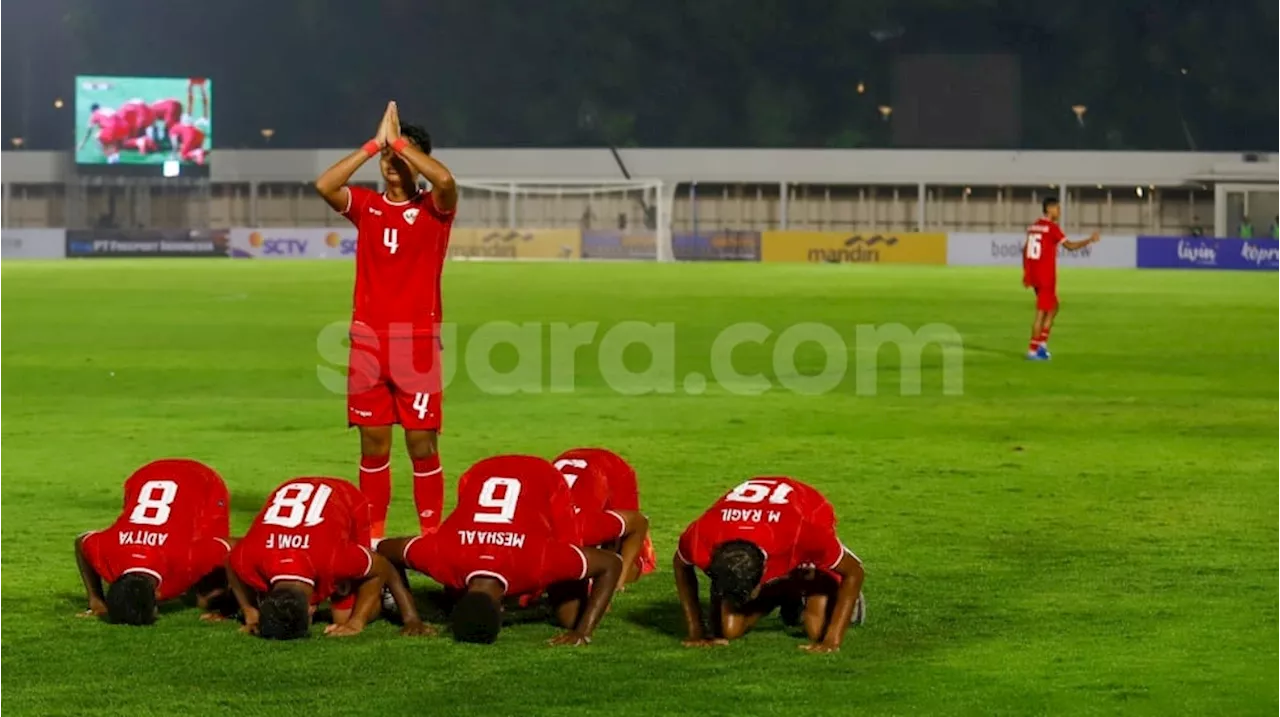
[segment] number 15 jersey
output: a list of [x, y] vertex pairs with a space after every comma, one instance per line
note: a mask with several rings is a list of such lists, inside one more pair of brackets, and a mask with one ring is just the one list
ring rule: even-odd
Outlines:
[[379, 338], [402, 338], [434, 335], [441, 320], [441, 277], [455, 211], [441, 211], [435, 204], [431, 193], [421, 191], [403, 202], [392, 202], [383, 195], [364, 187], [348, 186], [350, 202], [342, 214], [357, 227], [356, 266], [351, 334]]

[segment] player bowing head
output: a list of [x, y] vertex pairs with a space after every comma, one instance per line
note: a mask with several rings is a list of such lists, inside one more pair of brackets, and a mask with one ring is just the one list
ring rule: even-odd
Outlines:
[[[387, 145], [380, 151], [380, 169], [388, 188], [393, 186], [407, 195], [412, 195], [417, 192], [420, 173], [403, 157]], [[424, 154], [430, 155], [432, 150], [430, 136], [424, 128], [415, 125], [405, 124], [398, 127], [399, 136], [405, 139], [408, 143]]]
[[389, 588], [403, 619], [402, 635], [419, 635], [431, 632], [420, 620], [407, 587], [385, 559], [370, 550], [369, 504], [361, 492], [350, 482], [332, 478], [295, 478], [277, 487], [229, 558], [229, 582], [246, 620], [242, 631], [271, 639], [294, 639], [308, 636], [315, 607], [325, 601], [331, 601], [334, 622], [324, 631], [329, 636], [357, 635], [379, 611], [383, 587]]
[[[689, 526], [681, 536], [674, 561], [676, 586], [688, 628], [687, 646], [719, 645], [742, 636], [761, 618], [776, 608], [784, 608], [784, 618], [800, 619], [811, 642], [803, 647], [818, 652], [838, 651], [849, 623], [861, 623], [863, 615], [862, 585], [864, 576], [861, 561], [841, 544], [835, 533], [836, 519], [830, 503], [813, 487], [788, 477], [756, 477], [734, 488]], [[695, 567], [710, 577], [711, 634], [704, 629]]]
[[610, 450], [599, 448], [578, 448], [566, 451], [555, 458], [553, 464], [562, 474], [569, 488], [576, 512], [582, 544], [601, 547], [619, 553], [624, 565], [623, 585], [638, 580], [641, 576], [653, 571], [656, 562], [649, 534], [648, 518], [641, 512], [635, 470], [621, 457]]
[[[132, 474], [124, 483], [124, 511], [108, 529], [83, 534], [75, 539], [75, 554], [89, 602], [84, 616], [107, 616], [114, 624], [147, 625], [156, 622], [158, 602], [173, 599], [195, 588], [202, 609], [225, 591], [226, 581], [222, 566], [230, 547], [227, 486], [211, 467], [190, 459], [166, 459], [149, 463]], [[104, 580], [110, 584], [104, 596], [102, 586]]]
[[565, 480], [550, 462], [534, 456], [505, 455], [482, 460], [464, 473], [459, 482], [457, 505], [438, 530], [418, 537], [386, 539], [377, 548], [393, 564], [426, 573], [456, 597], [450, 619], [455, 640], [490, 644], [496, 640], [502, 624], [502, 598], [548, 594], [559, 623], [567, 632], [552, 640], [552, 644], [586, 645], [610, 603], [622, 572], [622, 562], [615, 553], [579, 545], [573, 506]]

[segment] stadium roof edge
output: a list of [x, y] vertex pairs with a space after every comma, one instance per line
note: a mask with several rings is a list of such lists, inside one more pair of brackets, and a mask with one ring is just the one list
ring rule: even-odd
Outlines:
[[[1089, 184], [1170, 186], [1204, 182], [1277, 182], [1278, 163], [1276, 154], [1160, 152], [920, 150], [875, 149], [620, 149], [617, 154], [635, 179], [660, 179], [668, 182], [854, 184], [1019, 185]], [[461, 178], [482, 177], [490, 180], [623, 179], [622, 172], [610, 149], [490, 149], [440, 148], [436, 154]], [[307, 182], [350, 150], [342, 149], [309, 150], [215, 150], [211, 155], [211, 179], [215, 182]], [[72, 176], [71, 154], [67, 152], [7, 151], [0, 154], [0, 182], [22, 184], [62, 183]], [[356, 176], [357, 181], [377, 182], [377, 164], [368, 164]]]

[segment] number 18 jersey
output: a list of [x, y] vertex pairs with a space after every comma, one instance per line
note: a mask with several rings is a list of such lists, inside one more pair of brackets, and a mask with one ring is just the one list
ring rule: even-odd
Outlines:
[[348, 481], [336, 478], [309, 477], [291, 479], [273, 492], [244, 537], [236, 545], [231, 554], [231, 567], [247, 587], [265, 593], [275, 580], [294, 580], [313, 585], [311, 600], [315, 605], [327, 600], [341, 583], [366, 577], [373, 564], [369, 550], [371, 525], [368, 501], [356, 486]]
[[537, 594], [556, 582], [582, 579], [586, 572], [586, 556], [578, 546], [572, 500], [565, 480], [548, 460], [532, 456], [505, 455], [482, 460], [466, 471], [459, 481], [457, 506], [437, 531], [412, 540], [405, 548], [406, 563], [449, 588], [463, 589], [474, 576], [494, 577], [503, 583], [507, 595]]
[[679, 540], [678, 558], [705, 571], [709, 566], [715, 548], [728, 541], [743, 540], [758, 546], [766, 555], [764, 582], [783, 577], [795, 569], [813, 567], [831, 571], [843, 558], [845, 549], [836, 535], [836, 519], [832, 506], [816, 489], [792, 478], [780, 476], [754, 478], [739, 485], [722, 497], [684, 531]]

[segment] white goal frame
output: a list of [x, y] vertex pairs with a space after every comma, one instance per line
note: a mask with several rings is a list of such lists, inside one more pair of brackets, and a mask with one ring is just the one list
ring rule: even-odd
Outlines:
[[[645, 204], [646, 214], [652, 201], [652, 227], [647, 220], [640, 226], [653, 232], [655, 244], [655, 256], [658, 261], [674, 261], [672, 242], [672, 206], [674, 202], [675, 186], [659, 179], [636, 179], [538, 178], [522, 179], [492, 178], [458, 178], [457, 183], [465, 201], [467, 192], [485, 192], [506, 198], [506, 208], [501, 226], [508, 229], [527, 228], [580, 228], [577, 222], [561, 222], [546, 226], [531, 227], [521, 218], [520, 203], [522, 198], [549, 200], [602, 197], [633, 198]], [[460, 201], [459, 226], [467, 226], [465, 205]]]

